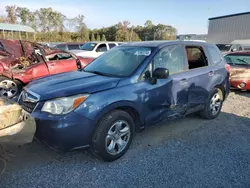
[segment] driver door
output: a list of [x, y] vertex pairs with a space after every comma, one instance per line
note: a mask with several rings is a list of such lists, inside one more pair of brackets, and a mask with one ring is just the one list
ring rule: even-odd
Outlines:
[[53, 60], [47, 62], [48, 67], [50, 74], [56, 74], [66, 72], [73, 71], [77, 69], [76, 62], [76, 60], [71, 54], [63, 52], [64, 53], [59, 53], [54, 55], [58, 57], [56, 58], [57, 57], [52, 58]]
[[184, 55], [184, 47], [181, 45], [172, 45], [162, 49], [157, 53], [153, 59], [152, 64], [152, 68], [153, 72], [156, 68], [167, 68], [169, 71], [169, 77], [164, 79], [157, 79], [156, 84], [151, 84], [147, 79], [143, 82], [146, 84], [147, 91], [145, 93], [147, 100], [145, 103], [145, 108], [147, 111], [145, 118], [146, 124], [153, 124], [165, 119], [173, 119], [178, 117], [183, 116], [187, 109], [188, 99], [188, 91], [189, 85], [186, 76], [187, 65], [186, 58]]

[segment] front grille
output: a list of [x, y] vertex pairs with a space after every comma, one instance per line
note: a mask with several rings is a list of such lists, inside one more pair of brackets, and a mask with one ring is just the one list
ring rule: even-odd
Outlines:
[[31, 94], [26, 92], [27, 91], [23, 91], [21, 94], [19, 99], [18, 102], [22, 107], [24, 110], [30, 113], [32, 113], [37, 104], [37, 98]]

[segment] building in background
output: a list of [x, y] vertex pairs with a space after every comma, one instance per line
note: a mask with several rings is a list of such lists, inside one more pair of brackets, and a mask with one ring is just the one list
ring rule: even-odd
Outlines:
[[183, 34], [181, 35], [177, 35], [177, 39], [180, 40], [195, 40], [202, 41], [206, 41], [207, 37], [207, 35], [205, 34]]
[[32, 28], [28, 26], [24, 25], [16, 24], [0, 23], [0, 38], [5, 39], [16, 39], [21, 40], [23, 39], [28, 40], [35, 40], [35, 30]]
[[232, 42], [236, 40], [250, 40], [250, 12], [245, 12], [243, 13], [235, 14], [217, 17], [209, 18], [209, 25], [208, 29], [207, 42], [214, 43], [219, 44], [217, 43], [223, 44], [227, 44]]

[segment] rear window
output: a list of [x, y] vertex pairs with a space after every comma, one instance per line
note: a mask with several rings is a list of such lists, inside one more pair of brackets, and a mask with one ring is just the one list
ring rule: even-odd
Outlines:
[[234, 54], [236, 55], [227, 55], [224, 57], [226, 60], [228, 64], [235, 65], [250, 65], [250, 55], [246, 54], [247, 55], [238, 55]]
[[210, 55], [212, 60], [212, 61], [213, 66], [215, 64], [219, 64], [217, 63], [221, 62], [222, 58], [222, 56], [220, 52], [220, 50], [219, 52], [216, 48], [212, 47], [208, 47], [208, 51]]

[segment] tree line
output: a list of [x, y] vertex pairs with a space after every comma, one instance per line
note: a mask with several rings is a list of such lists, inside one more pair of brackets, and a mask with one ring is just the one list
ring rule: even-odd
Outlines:
[[41, 8], [37, 10], [32, 11], [25, 7], [18, 7], [14, 5], [5, 7], [6, 15], [0, 16], [0, 23], [6, 23], [17, 24], [17, 23], [30, 26], [36, 31], [36, 41], [45, 42], [73, 42], [94, 41], [136, 41], [159, 40], [171, 40], [176, 39], [177, 30], [173, 27], [169, 25], [160, 24], [154, 25], [149, 19], [145, 22], [144, 26], [134, 26], [128, 21], [124, 21], [108, 27], [104, 27], [100, 29], [94, 29], [92, 30], [87, 27], [84, 21], [84, 15], [79, 15], [73, 18], [69, 18], [60, 12], [56, 11], [51, 8]]

